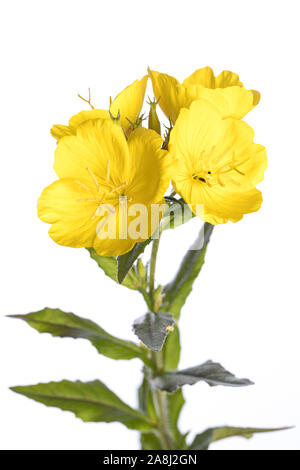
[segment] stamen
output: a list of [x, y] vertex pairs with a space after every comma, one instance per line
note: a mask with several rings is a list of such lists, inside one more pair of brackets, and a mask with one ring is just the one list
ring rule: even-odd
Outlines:
[[216, 145], [212, 146], [210, 153], [207, 159], [208, 163], [208, 166], [211, 167], [212, 165], [212, 161], [214, 152], [216, 148]]
[[109, 182], [110, 176], [110, 160], [108, 160], [107, 164], [107, 168], [106, 181]]
[[112, 189], [109, 193], [110, 194], [111, 194], [127, 186], [128, 183], [126, 182], [124, 182], [122, 183], [118, 186]]
[[236, 186], [241, 186], [241, 183], [235, 180], [228, 176], [227, 175], [227, 180], [231, 183]]
[[99, 183], [97, 178], [90, 168], [87, 167], [87, 170], [92, 178], [95, 184], [98, 191], [99, 191], [100, 188]]
[[97, 202], [100, 200], [96, 199], [82, 198], [78, 198], [77, 201], [80, 202]]
[[91, 194], [93, 194], [93, 191], [86, 185], [80, 181], [79, 180], [75, 180], [73, 181], [84, 189]]
[[217, 174], [217, 180], [220, 185], [220, 186], [225, 187], [224, 183], [222, 182], [220, 178], [220, 174]]

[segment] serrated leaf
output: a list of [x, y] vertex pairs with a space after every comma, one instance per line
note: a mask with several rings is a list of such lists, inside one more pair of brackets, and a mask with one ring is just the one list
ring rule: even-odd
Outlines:
[[207, 246], [214, 227], [212, 224], [205, 223], [201, 230], [199, 235], [193, 245], [188, 251], [184, 257], [175, 278], [163, 288], [164, 300], [161, 309], [162, 312], [167, 311], [173, 315], [178, 320], [182, 308], [188, 296], [192, 290], [192, 286], [200, 271], [204, 263]]
[[159, 389], [171, 393], [186, 384], [192, 385], [200, 381], [204, 381], [211, 386], [215, 386], [219, 385], [236, 387], [253, 385], [253, 382], [247, 379], [239, 379], [222, 367], [219, 363], [215, 363], [212, 361], [208, 361], [203, 364], [195, 367], [189, 368], [179, 371], [170, 371], [154, 378], [153, 381], [154, 386]]
[[217, 441], [232, 437], [242, 437], [247, 439], [252, 438], [254, 434], [259, 433], [266, 433], [286, 430], [291, 429], [290, 427], [274, 428], [248, 428], [236, 427], [224, 426], [222, 427], [210, 428], [200, 434], [196, 435], [192, 443], [189, 448], [189, 450], [207, 450], [210, 444]]
[[[118, 265], [117, 258], [113, 257], [106, 257], [98, 255], [93, 248], [86, 248], [89, 252], [92, 259], [95, 260], [99, 267], [103, 270], [106, 275], [118, 283], [117, 274], [118, 269]], [[123, 280], [122, 285], [128, 288], [135, 290], [138, 288], [137, 283], [135, 279], [135, 275], [133, 270], [129, 269], [126, 274]]]
[[134, 332], [142, 342], [145, 345], [150, 349], [154, 351], [158, 351], [162, 349], [164, 343], [166, 338], [169, 333], [169, 327], [171, 330], [175, 322], [174, 318], [170, 314], [166, 313], [162, 314], [157, 314], [150, 312], [136, 319], [133, 324], [133, 330]]
[[12, 387], [11, 390], [41, 403], [47, 406], [56, 407], [66, 411], [70, 411], [85, 422], [112, 422], [116, 421], [120, 422], [129, 428], [149, 432], [153, 427], [151, 421], [142, 413], [128, 406], [121, 400], [99, 380], [84, 383], [79, 381], [73, 382], [65, 380], [59, 382], [52, 382], [45, 384], [40, 384], [29, 386], [20, 386]]
[[89, 340], [97, 350], [101, 354], [113, 359], [119, 359], [128, 360], [134, 358], [139, 358], [149, 365], [149, 361], [146, 352], [133, 342], [123, 340], [111, 335], [91, 320], [77, 316], [72, 313], [67, 313], [57, 309], [46, 308], [42, 310], [24, 315], [12, 315], [9, 317], [20, 319], [28, 323], [33, 328], [42, 333], [51, 333], [53, 336], [79, 338]]
[[128, 273], [137, 259], [144, 251], [146, 247], [152, 240], [151, 237], [143, 242], [139, 242], [135, 245], [131, 251], [122, 255], [117, 257], [117, 280], [120, 284], [124, 284], [124, 281]]
[[167, 371], [177, 369], [180, 358], [180, 335], [178, 326], [174, 323], [174, 329], [167, 337], [163, 348], [164, 368]]

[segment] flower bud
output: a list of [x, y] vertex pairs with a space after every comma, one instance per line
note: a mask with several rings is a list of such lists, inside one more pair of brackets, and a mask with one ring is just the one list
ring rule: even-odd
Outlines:
[[161, 127], [159, 119], [157, 115], [156, 108], [157, 105], [159, 100], [157, 102], [154, 98], [154, 101], [149, 100], [148, 103], [150, 106], [150, 110], [148, 120], [148, 128], [153, 130], [157, 132], [160, 136], [161, 132]]

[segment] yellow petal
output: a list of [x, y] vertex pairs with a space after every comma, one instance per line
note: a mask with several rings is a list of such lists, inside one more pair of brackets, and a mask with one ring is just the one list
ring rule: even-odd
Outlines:
[[253, 100], [253, 93], [250, 91], [240, 87], [235, 86], [224, 88], [210, 89], [197, 85], [192, 85], [187, 88], [187, 90], [191, 97], [196, 97], [194, 100], [198, 99], [205, 100], [215, 107], [220, 113], [223, 118], [231, 117], [237, 119], [241, 119], [254, 107]]
[[260, 207], [261, 199], [261, 194], [254, 189], [255, 185], [262, 180], [266, 166], [266, 153], [263, 146], [253, 143], [254, 133], [250, 126], [242, 121], [234, 119], [222, 119], [220, 112], [207, 101], [200, 100], [194, 102], [189, 109], [182, 109], [171, 134], [169, 146], [169, 151], [176, 159], [173, 171], [173, 184], [176, 190], [184, 199], [187, 203], [192, 205], [195, 213], [197, 205], [204, 205], [205, 220], [212, 223], [223, 223], [229, 220], [235, 221], [241, 218], [242, 214], [256, 210]]
[[226, 70], [226, 71], [221, 72], [215, 79], [215, 88], [224, 88], [228, 87], [235, 86], [243, 87], [243, 83], [239, 80], [239, 76], [235, 73]]
[[228, 192], [225, 188], [217, 187], [210, 192], [206, 192], [203, 202], [204, 204], [204, 217], [202, 219], [214, 225], [228, 222], [228, 220], [235, 222], [241, 220], [244, 214], [255, 212], [260, 209], [262, 202], [262, 195], [260, 191], [256, 189], [252, 189], [246, 192]]
[[129, 238], [125, 239], [110, 239], [108, 238], [103, 240], [96, 236], [94, 242], [93, 247], [100, 256], [105, 256], [109, 257], [114, 256], [119, 256], [124, 254], [128, 252], [133, 248], [137, 241]]
[[167, 117], [174, 124], [176, 120], [182, 107], [188, 107], [192, 101], [187, 94], [186, 90], [174, 77], [154, 71], [148, 69], [149, 74], [151, 78], [152, 82], [153, 91], [156, 99], [159, 100], [159, 105], [160, 107]]
[[148, 76], [144, 76], [141, 80], [137, 80], [130, 85], [117, 95], [117, 96], [113, 101], [110, 107], [111, 113], [115, 116], [120, 112], [121, 119], [120, 120], [122, 126], [126, 131], [130, 126], [129, 120], [134, 124], [141, 112], [144, 100], [145, 93], [147, 84]]
[[[223, 121], [223, 130], [224, 136], [221, 140], [228, 143], [227, 146], [220, 142], [216, 148], [215, 159], [219, 168], [225, 165], [231, 154], [233, 161], [233, 166], [237, 169], [228, 173], [230, 180], [225, 178], [224, 183], [228, 188], [235, 189], [240, 186], [245, 190], [251, 189], [263, 180], [265, 171], [267, 167], [267, 157], [265, 147], [259, 144], [253, 143], [254, 131], [248, 124], [240, 120], [228, 119]], [[224, 150], [228, 149], [227, 154]]]
[[209, 66], [202, 68], [197, 70], [183, 81], [182, 85], [186, 87], [186, 86], [193, 85], [200, 85], [207, 88], [215, 88], [215, 79], [213, 71]]
[[[179, 163], [184, 162], [191, 172], [197, 163], [203, 151], [208, 152], [216, 143], [221, 142], [223, 137], [227, 138], [231, 135], [224, 136], [224, 129], [222, 117], [219, 111], [207, 101], [203, 100], [199, 100], [192, 103], [190, 109], [182, 109], [171, 133], [169, 145], [169, 150], [177, 159]], [[228, 144], [224, 142], [224, 145]]]
[[97, 208], [97, 204], [91, 200], [93, 197], [90, 192], [88, 187], [86, 188], [81, 184], [70, 179], [64, 179], [55, 182], [43, 190], [38, 202], [38, 215], [43, 221], [52, 225], [49, 231], [51, 238], [58, 244], [77, 248], [80, 247], [88, 247], [92, 246], [96, 233], [96, 222], [93, 216]]
[[104, 119], [108, 119], [110, 118], [109, 113], [107, 110], [95, 109], [91, 110], [85, 110], [78, 113], [72, 117], [69, 121], [69, 126], [74, 129], [77, 130], [77, 129], [80, 125], [86, 121], [90, 120], [99, 119], [99, 118]]
[[112, 256], [121, 255], [131, 250], [136, 243], [144, 241], [151, 237], [157, 228], [161, 217], [158, 220], [158, 224], [154, 225], [154, 221], [151, 220], [151, 205], [137, 204], [128, 203], [126, 208], [123, 213], [121, 206], [117, 205], [115, 208], [115, 214], [111, 216], [115, 218], [115, 237], [106, 237], [104, 232], [109, 233], [107, 225], [101, 221], [98, 224], [96, 229], [97, 235], [94, 240], [93, 246], [98, 254], [102, 256]]
[[[134, 123], [140, 114], [143, 104], [147, 83], [148, 76], [144, 76], [141, 80], [137, 80], [119, 93], [111, 105], [110, 108], [112, 114], [117, 116], [119, 109], [121, 116], [121, 125], [126, 131], [130, 126], [127, 118]], [[97, 109], [85, 110], [78, 113], [69, 120], [69, 126], [57, 125], [53, 126], [50, 133], [58, 140], [62, 137], [69, 135], [75, 135], [78, 127], [86, 121], [97, 119], [110, 119], [109, 112], [108, 110]]]
[[68, 126], [62, 125], [54, 125], [51, 129], [50, 131], [52, 136], [57, 140], [65, 136], [75, 135], [75, 129], [72, 128]]
[[72, 135], [76, 135], [77, 129], [79, 125], [88, 120], [97, 119], [101, 118], [102, 119], [109, 119], [110, 117], [108, 111], [97, 109], [82, 111], [73, 116], [69, 121], [69, 126], [61, 125], [54, 125], [51, 129], [51, 135], [58, 141], [63, 137]]
[[161, 149], [163, 139], [154, 131], [140, 127], [131, 134], [128, 140], [128, 144], [131, 160], [130, 176], [128, 184], [128, 193], [134, 202], [146, 204], [152, 203], [154, 204], [161, 200], [169, 186], [170, 182], [171, 168], [171, 163], [170, 156], [167, 151]]
[[88, 120], [78, 127], [76, 136], [65, 137], [59, 141], [55, 153], [55, 159], [54, 168], [57, 174], [61, 178], [72, 178], [87, 181], [88, 184], [97, 185], [97, 178], [106, 179], [108, 170], [115, 186], [122, 183], [128, 178], [127, 173], [128, 168], [129, 154], [126, 139], [122, 130], [119, 126], [110, 120], [102, 119]]
[[229, 71], [223, 71], [215, 78], [211, 67], [206, 67], [197, 70], [190, 76], [183, 81], [182, 86], [175, 78], [168, 75], [153, 71], [148, 70], [152, 83], [153, 89], [156, 99], [160, 99], [159, 104], [164, 113], [171, 121], [174, 124], [182, 108], [189, 108], [193, 101], [201, 99], [206, 99], [217, 107], [222, 113], [223, 117], [232, 117], [240, 119], [246, 115], [259, 101], [260, 97], [259, 93], [253, 90], [245, 90], [237, 74]]
[[253, 96], [253, 105], [256, 106], [260, 101], [261, 96], [259, 92], [255, 90], [249, 90], [252, 92]]

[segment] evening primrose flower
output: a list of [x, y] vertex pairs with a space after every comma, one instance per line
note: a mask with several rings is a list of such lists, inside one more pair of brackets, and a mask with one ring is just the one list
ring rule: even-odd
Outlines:
[[[49, 235], [57, 244], [73, 247], [94, 247], [98, 254], [105, 256], [119, 255], [129, 251], [136, 243], [150, 237], [155, 229], [150, 219], [151, 210], [150, 206], [161, 203], [170, 181], [170, 157], [166, 151], [161, 149], [162, 139], [156, 132], [141, 127], [133, 131], [127, 140], [121, 127], [115, 122], [105, 119], [87, 120], [78, 126], [76, 135], [66, 136], [59, 140], [55, 153], [54, 169], [60, 179], [44, 189], [38, 201], [38, 216], [45, 222], [51, 224]], [[132, 223], [137, 219], [136, 206], [148, 211], [142, 211], [135, 226], [137, 234], [132, 232]], [[140, 231], [136, 225], [142, 226]]]
[[266, 152], [263, 146], [253, 143], [254, 132], [251, 127], [242, 121], [230, 118], [223, 119], [221, 113], [211, 104], [203, 100], [199, 100], [192, 103], [189, 109], [182, 109], [170, 136], [169, 151], [175, 162], [173, 170], [173, 184], [175, 189], [191, 207], [194, 213], [211, 224], [225, 223], [229, 220], [235, 222], [241, 219], [244, 214], [256, 211], [261, 207], [262, 195], [255, 187], [263, 178], [266, 165]]
[[224, 118], [229, 117], [240, 119], [246, 115], [260, 100], [260, 93], [254, 90], [246, 90], [240, 81], [238, 75], [229, 71], [224, 71], [215, 77], [210, 67], [206, 67], [197, 70], [190, 76], [184, 80], [182, 84], [174, 77], [148, 69], [149, 76], [151, 77], [154, 94], [162, 110], [171, 121], [174, 124], [182, 108], [189, 108], [192, 102], [199, 99], [205, 100], [215, 105], [221, 113]]
[[125, 132], [128, 132], [131, 127], [131, 123], [135, 123], [140, 114], [143, 105], [148, 76], [144, 76], [141, 80], [137, 80], [130, 85], [117, 95], [115, 99], [111, 101], [109, 110], [96, 109], [82, 111], [72, 117], [69, 121], [69, 125], [54, 125], [51, 130], [51, 135], [58, 140], [64, 136], [75, 135], [79, 125], [88, 120], [99, 119], [110, 119], [109, 111], [115, 116], [120, 115], [120, 123]]

